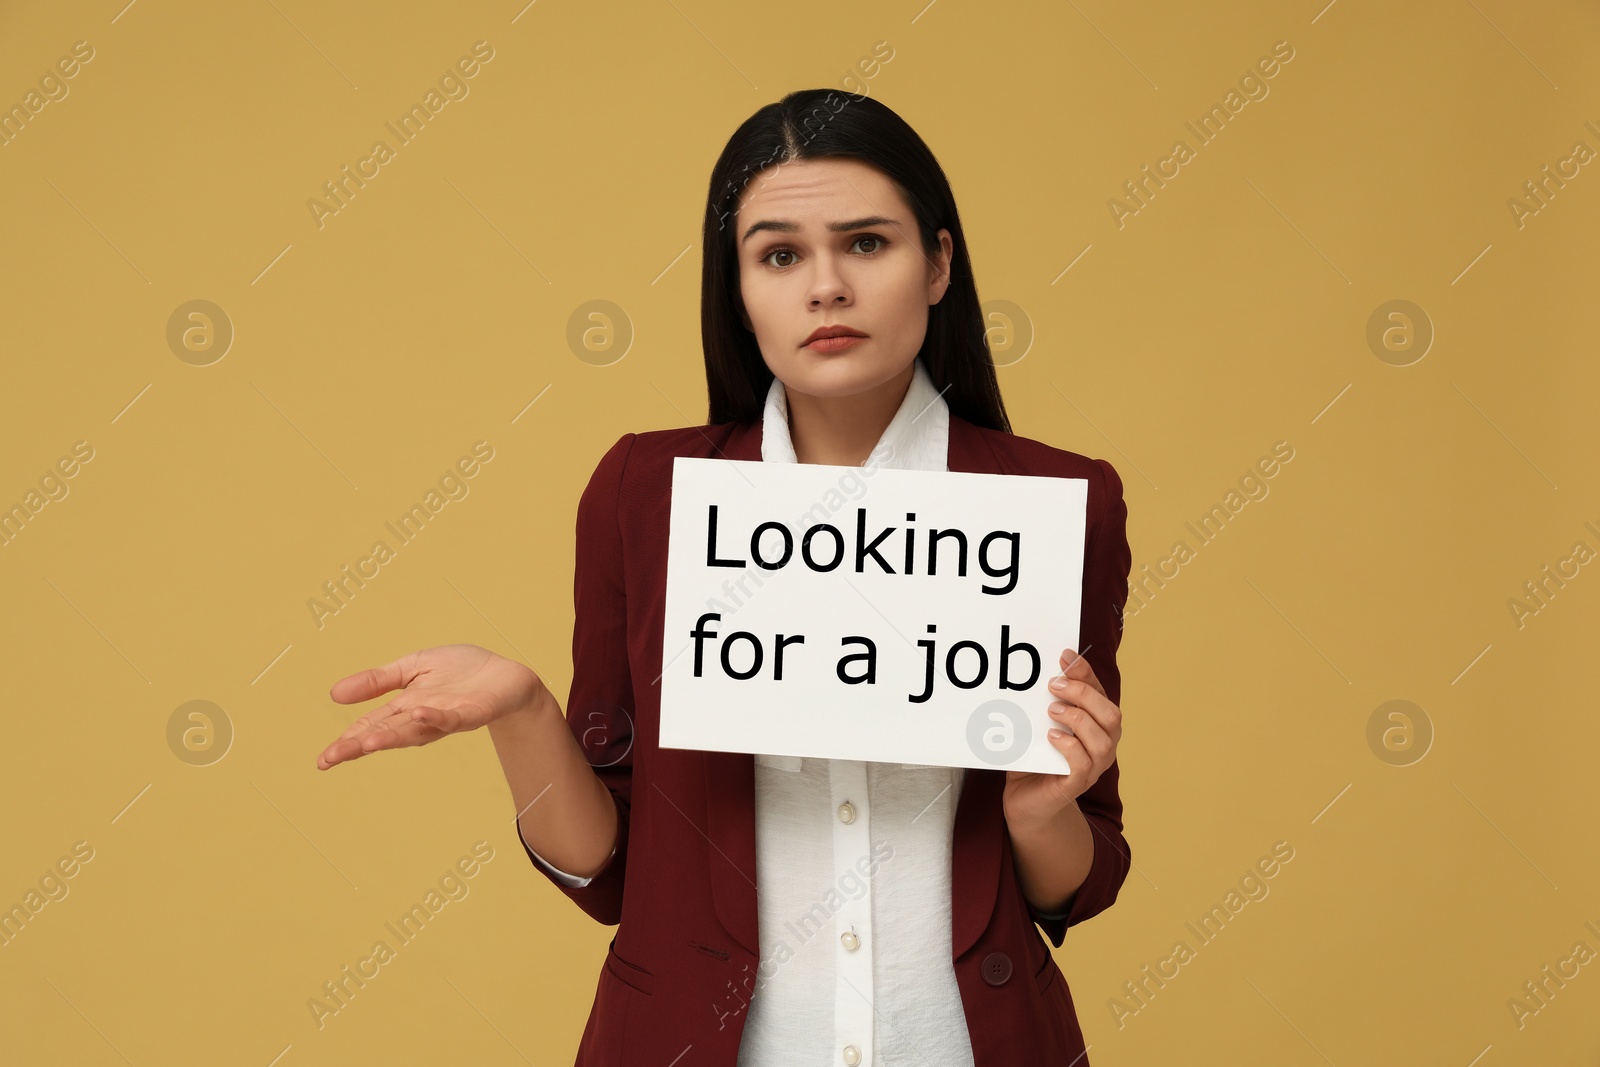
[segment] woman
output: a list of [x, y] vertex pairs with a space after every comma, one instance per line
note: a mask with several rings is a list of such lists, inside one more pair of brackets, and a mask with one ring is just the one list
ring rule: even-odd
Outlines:
[[[332, 699], [351, 704], [400, 688], [393, 701], [361, 718], [318, 757], [321, 767], [487, 725], [512, 792], [529, 861], [593, 918], [619, 927], [604, 964], [577, 1063], [932, 1065], [1088, 1064], [1071, 996], [1035, 924], [1059, 947], [1068, 928], [1111, 906], [1131, 864], [1117, 794], [1120, 678], [1116, 662], [1130, 561], [1121, 481], [1111, 464], [1012, 435], [999, 393], [958, 214], [942, 169], [917, 134], [881, 102], [812, 89], [760, 109], [735, 132], [713, 170], [703, 236], [702, 329], [710, 404], [706, 426], [626, 434], [602, 457], [578, 505], [573, 680], [566, 713], [532, 669], [471, 645], [429, 649], [335, 683]], [[1049, 737], [1072, 769], [1067, 776], [658, 748], [666, 549], [672, 463], [677, 456], [1058, 476], [1088, 481], [1080, 655], [1063, 648]]]

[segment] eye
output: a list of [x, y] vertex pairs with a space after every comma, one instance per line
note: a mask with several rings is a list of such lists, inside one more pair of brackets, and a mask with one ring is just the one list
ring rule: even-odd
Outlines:
[[[873, 243], [870, 250], [860, 253], [865, 257], [874, 256], [890, 243], [877, 234], [862, 234], [853, 241], [851, 247], [854, 248], [864, 241]], [[766, 253], [758, 262], [765, 264], [775, 256], [784, 255], [793, 257], [797, 254], [791, 249], [785, 246], [780, 246]], [[793, 266], [793, 262], [786, 263], [774, 263], [768, 264], [779, 270], [783, 270]]]

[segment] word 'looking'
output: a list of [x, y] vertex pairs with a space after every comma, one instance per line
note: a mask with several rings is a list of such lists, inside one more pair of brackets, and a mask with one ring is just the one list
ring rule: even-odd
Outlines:
[[[977, 548], [978, 563], [988, 577], [1005, 580], [1002, 586], [981, 585], [982, 592], [999, 596], [1014, 590], [1019, 574], [1020, 532], [995, 530], [984, 535]], [[856, 508], [855, 541], [852, 553], [855, 573], [863, 573], [869, 556], [886, 574], [913, 574], [916, 568], [916, 531], [908, 526], [904, 537], [903, 570], [897, 573], [878, 549], [899, 528], [886, 526], [869, 541], [867, 537], [867, 519], [864, 508]], [[819, 573], [836, 569], [846, 557], [846, 537], [836, 526], [823, 522], [808, 527], [800, 540], [800, 555], [807, 567]], [[758, 567], [773, 571], [787, 566], [795, 552], [794, 535], [784, 523], [769, 520], [755, 527], [749, 538], [749, 555]], [[936, 575], [939, 542], [947, 539], [955, 542], [958, 576], [966, 577], [968, 564], [968, 540], [964, 530], [928, 528], [925, 551], [927, 575]], [[717, 544], [718, 504], [709, 505], [706, 565], [712, 567], [746, 568], [747, 560], [719, 558]], [[989, 559], [991, 546], [999, 541], [1010, 545], [1005, 567], [996, 568]], [[762, 540], [769, 531], [781, 537], [781, 550], [774, 559], [762, 554]], [[817, 560], [812, 545], [819, 534], [832, 542], [832, 559]], [[915, 522], [915, 513], [906, 513], [906, 522]]]

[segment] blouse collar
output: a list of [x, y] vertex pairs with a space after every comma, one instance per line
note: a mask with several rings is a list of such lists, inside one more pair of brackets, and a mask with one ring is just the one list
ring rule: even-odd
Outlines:
[[[897, 411], [863, 466], [942, 471], [947, 471], [949, 422], [948, 407], [940, 391], [933, 384], [920, 354], [915, 360], [912, 381]], [[775, 376], [769, 387], [762, 418], [761, 459], [766, 462], [797, 463], [790, 434], [786, 388]]]

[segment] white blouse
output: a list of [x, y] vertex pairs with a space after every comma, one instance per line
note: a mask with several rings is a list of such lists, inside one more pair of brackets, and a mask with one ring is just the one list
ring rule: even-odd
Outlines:
[[[761, 956], [738, 1057], [740, 1067], [784, 1063], [836, 1064], [851, 1067], [972, 1067], [974, 1060], [952, 959], [952, 843], [955, 815], [965, 771], [957, 768], [758, 754], [755, 771], [758, 932]], [[864, 467], [866, 479], [877, 467], [947, 471], [949, 409], [918, 356], [909, 390]], [[781, 381], [774, 378], [765, 401], [761, 456], [764, 462], [797, 463], [789, 431], [787, 397]], [[576, 888], [589, 883], [539, 861], [556, 879]]]

